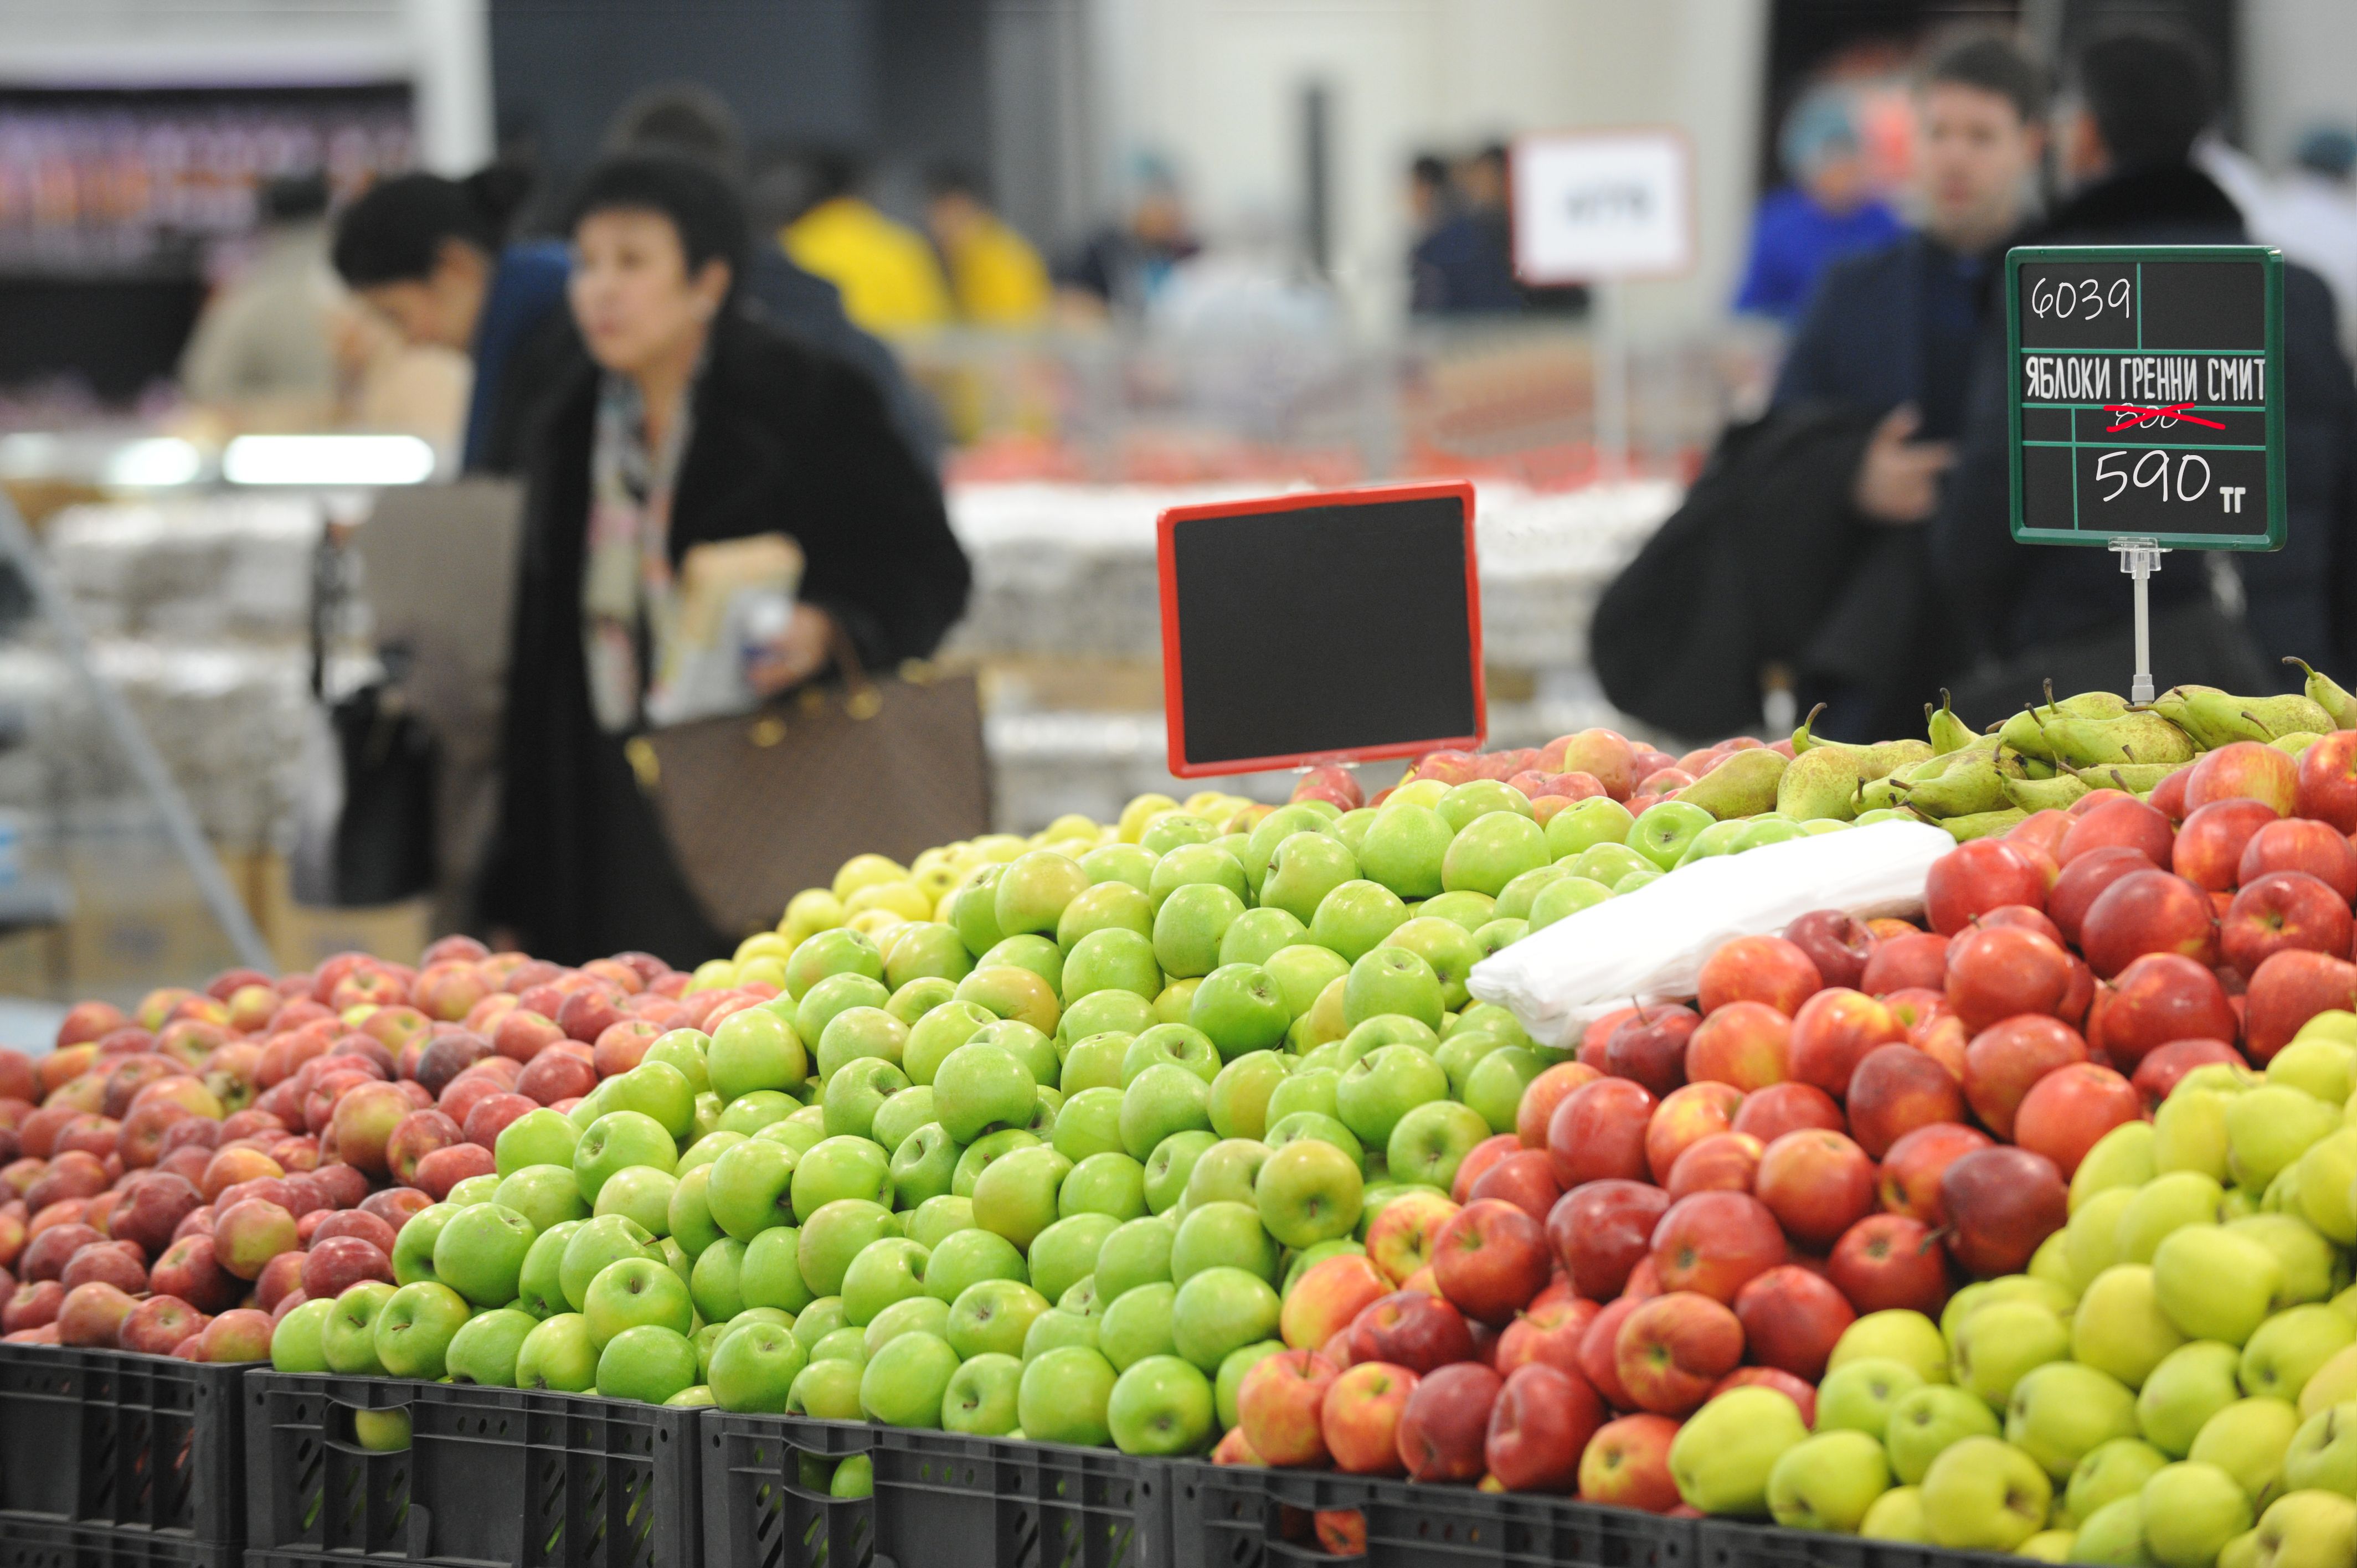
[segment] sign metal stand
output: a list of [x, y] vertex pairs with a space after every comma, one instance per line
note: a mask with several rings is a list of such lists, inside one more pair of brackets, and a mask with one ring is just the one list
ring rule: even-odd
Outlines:
[[2130, 697], [2133, 703], [2148, 704], [2156, 695], [2151, 657], [2148, 594], [2148, 578], [2161, 569], [2160, 556], [2168, 552], [2155, 541], [2136, 539], [2113, 539], [2109, 547], [2121, 557], [2121, 571], [2133, 576], [2135, 670], [2132, 675]]

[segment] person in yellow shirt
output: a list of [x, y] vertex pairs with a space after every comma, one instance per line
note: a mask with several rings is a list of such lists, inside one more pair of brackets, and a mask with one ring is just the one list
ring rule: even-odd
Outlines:
[[946, 325], [952, 317], [950, 295], [931, 245], [921, 233], [887, 216], [857, 193], [856, 169], [847, 157], [830, 154], [814, 160], [812, 170], [818, 199], [783, 229], [780, 240], [789, 258], [800, 266], [836, 285], [845, 313], [860, 327], [882, 335], [909, 334]]
[[1046, 318], [1051, 295], [1048, 272], [1038, 252], [1021, 234], [990, 209], [981, 181], [969, 171], [953, 166], [937, 167], [928, 178], [927, 226], [947, 267], [950, 289], [960, 320], [977, 326], [999, 328], [1029, 327]]

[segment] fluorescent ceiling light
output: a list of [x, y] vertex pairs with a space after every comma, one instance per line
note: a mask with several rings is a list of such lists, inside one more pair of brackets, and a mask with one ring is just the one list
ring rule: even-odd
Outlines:
[[222, 476], [229, 483], [252, 486], [368, 487], [416, 484], [432, 478], [436, 462], [431, 445], [414, 435], [247, 435], [231, 440], [222, 456]]
[[202, 466], [199, 450], [188, 441], [175, 437], [157, 437], [130, 441], [108, 455], [102, 469], [102, 482], [109, 486], [129, 488], [166, 488], [189, 484], [198, 478]]

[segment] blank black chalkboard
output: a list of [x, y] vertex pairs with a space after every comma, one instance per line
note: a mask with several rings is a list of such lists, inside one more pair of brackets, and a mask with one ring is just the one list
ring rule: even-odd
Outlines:
[[1167, 723], [1171, 772], [1182, 777], [1271, 768], [1329, 760], [1407, 756], [1439, 747], [1477, 746], [1486, 731], [1471, 486], [1456, 483], [1289, 496], [1168, 510], [1159, 519], [1158, 542]]

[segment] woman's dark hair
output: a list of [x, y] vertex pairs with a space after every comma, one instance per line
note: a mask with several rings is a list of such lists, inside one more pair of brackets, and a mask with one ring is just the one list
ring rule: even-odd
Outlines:
[[2154, 26], [2107, 33], [2089, 41], [2077, 57], [2072, 81], [2116, 166], [2122, 170], [2182, 162], [2214, 113], [2213, 72], [2206, 52], [2190, 37], [2179, 30]]
[[571, 234], [586, 218], [599, 212], [625, 209], [655, 212], [669, 220], [681, 243], [690, 276], [716, 259], [728, 263], [734, 280], [742, 280], [749, 247], [748, 223], [742, 200], [726, 178], [706, 165], [672, 153], [629, 153], [608, 157], [590, 169], [570, 205], [564, 229]]
[[495, 256], [505, 242], [509, 222], [529, 191], [529, 177], [515, 168], [494, 165], [459, 181], [427, 174], [401, 175], [376, 183], [347, 209], [337, 226], [332, 251], [332, 264], [348, 285], [357, 288], [422, 280], [432, 274], [445, 243], [454, 239]]

